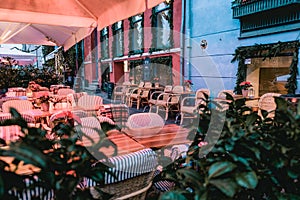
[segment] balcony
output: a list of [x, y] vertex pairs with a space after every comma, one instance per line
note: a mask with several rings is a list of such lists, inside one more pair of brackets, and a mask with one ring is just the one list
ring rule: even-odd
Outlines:
[[300, 5], [300, 0], [236, 0], [232, 2], [233, 16], [233, 18], [237, 19], [240, 18], [257, 13], [259, 13], [275, 9], [279, 9], [284, 7], [293, 6], [293, 4], [297, 4]]

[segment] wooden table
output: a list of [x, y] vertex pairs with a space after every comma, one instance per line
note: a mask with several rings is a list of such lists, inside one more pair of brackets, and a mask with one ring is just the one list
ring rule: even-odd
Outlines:
[[186, 128], [184, 128], [175, 124], [168, 124], [170, 125], [166, 125], [156, 133], [155, 132], [157, 130], [149, 128], [145, 129], [145, 134], [149, 133], [151, 134], [154, 130], [155, 135], [151, 135], [147, 136], [148, 135], [143, 135], [143, 137], [133, 135], [131, 131], [125, 130], [124, 131], [131, 137], [140, 144], [146, 147], [153, 148], [160, 148], [168, 146], [176, 145], [181, 144], [191, 144], [192, 140], [187, 139], [188, 133], [189, 135], [190, 130]]

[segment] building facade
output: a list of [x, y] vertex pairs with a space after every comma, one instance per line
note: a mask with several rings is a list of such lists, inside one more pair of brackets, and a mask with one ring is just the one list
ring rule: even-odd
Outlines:
[[243, 81], [250, 81], [254, 87], [256, 96], [260, 96], [267, 92], [278, 92], [283, 94], [290, 93], [299, 93], [299, 77], [298, 73], [299, 67], [300, 10], [300, 1], [296, 0], [223, 0], [204, 0], [200, 1], [196, 0], [186, 0], [183, 5], [185, 13], [183, 13], [184, 30], [183, 51], [184, 63], [183, 61], [185, 79], [190, 79], [194, 84], [194, 89], [199, 88], [210, 88], [214, 96], [220, 89], [231, 89], [240, 94], [239, 83]]
[[97, 82], [102, 89], [106, 90], [106, 83], [111, 82], [118, 84], [127, 81], [137, 84], [142, 81], [149, 81], [153, 82], [158, 81], [163, 85], [172, 84], [179, 85], [183, 81], [181, 59], [181, 40], [180, 33], [182, 30], [182, 0], [174, 0], [172, 1], [166, 1], [151, 9], [147, 9], [144, 13], [139, 14], [115, 23], [99, 31], [95, 30], [90, 36], [84, 39], [84, 70], [80, 72], [89, 84]]

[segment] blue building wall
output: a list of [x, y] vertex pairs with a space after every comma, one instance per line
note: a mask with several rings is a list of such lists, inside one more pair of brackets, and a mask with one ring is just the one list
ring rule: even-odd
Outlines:
[[[214, 96], [215, 94], [222, 89], [234, 89], [236, 80], [237, 67], [238, 63], [231, 63], [235, 49], [240, 46], [250, 46], [256, 44], [265, 44], [298, 40], [300, 35], [300, 29], [293, 31], [254, 37], [253, 38], [239, 39], [240, 31], [240, 23], [238, 19], [233, 19], [232, 17], [231, 0], [186, 0], [186, 11], [185, 15], [186, 21], [183, 49], [184, 49], [184, 75], [185, 79], [190, 79], [194, 84], [193, 89], [206, 87], [210, 88]], [[206, 49], [201, 49], [200, 44], [201, 40], [206, 40], [208, 44]], [[297, 92], [299, 94], [299, 86]]]

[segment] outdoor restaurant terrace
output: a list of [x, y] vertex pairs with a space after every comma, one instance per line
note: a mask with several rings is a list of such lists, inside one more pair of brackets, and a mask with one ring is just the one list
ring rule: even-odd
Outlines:
[[[259, 98], [254, 98], [250, 92], [239, 95], [230, 90], [219, 91], [217, 98], [210, 96], [211, 92], [207, 87], [192, 91], [189, 86], [163, 86], [142, 82], [138, 85], [126, 83], [116, 86], [112, 98], [108, 99], [106, 93], [94, 94], [83, 92], [77, 92], [66, 85], [53, 85], [49, 88], [40, 86], [31, 80], [27, 88], [18, 87], [9, 89], [1, 99], [0, 128], [0, 134], [2, 143], [1, 152], [1, 160], [9, 165], [3, 168], [5, 173], [13, 173], [17, 175], [16, 181], [20, 181], [24, 183], [21, 190], [17, 190], [12, 187], [6, 191], [5, 195], [26, 199], [31, 199], [38, 196], [43, 196], [48, 199], [65, 197], [62, 191], [68, 190], [62, 182], [59, 187], [49, 184], [50, 179], [43, 177], [43, 173], [52, 173], [59, 177], [56, 181], [62, 180], [70, 176], [74, 178], [74, 187], [83, 191], [89, 191], [88, 194], [98, 198], [103, 195], [99, 190], [104, 191], [116, 198], [130, 198], [135, 197], [139, 199], [156, 197], [175, 187], [176, 182], [163, 179], [172, 163], [183, 162], [178, 169], [189, 166], [194, 168], [193, 156], [196, 147], [203, 150], [216, 142], [209, 137], [209, 130], [204, 130], [210, 126], [219, 127], [219, 134], [222, 139], [223, 129], [229, 125], [219, 123], [228, 120], [233, 113], [238, 120], [235, 124], [240, 124], [245, 131], [247, 126], [259, 126], [260, 122], [273, 127], [276, 122], [275, 114], [280, 113], [276, 109], [285, 104], [292, 108], [296, 114], [298, 97], [289, 97], [285, 95], [270, 93], [264, 95]], [[253, 123], [246, 124], [251, 117]], [[213, 119], [218, 121], [218, 125], [214, 124]], [[86, 171], [82, 169], [83, 165], [87, 167]], [[250, 175], [249, 180], [255, 178]], [[206, 115], [211, 115], [208, 120]]]

